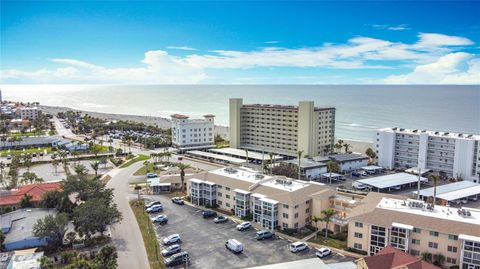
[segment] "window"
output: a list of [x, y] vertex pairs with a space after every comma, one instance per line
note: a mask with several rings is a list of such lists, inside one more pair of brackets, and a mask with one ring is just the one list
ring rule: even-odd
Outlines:
[[458, 263], [457, 262], [455, 258], [447, 257], [446, 259], [447, 263], [454, 264]]
[[449, 240], [458, 240], [458, 236], [457, 235], [453, 235], [449, 234], [448, 236]]
[[453, 252], [456, 253], [457, 251], [457, 247], [453, 246], [448, 246], [447, 248], [449, 252]]
[[439, 233], [435, 231], [431, 231], [429, 232], [430, 236], [433, 236], [438, 237], [439, 235]]
[[359, 222], [355, 222], [355, 227], [363, 228], [363, 223]]
[[363, 234], [361, 233], [355, 232], [354, 235], [355, 238], [363, 238]]
[[295, 205], [294, 209], [295, 208], [296, 210], [299, 206], [300, 205]]
[[430, 248], [433, 248], [437, 249], [438, 247], [438, 243], [433, 242], [429, 242], [428, 245]]
[[222, 197], [222, 193], [221, 192], [217, 192], [218, 197]]
[[411, 248], [410, 253], [411, 255], [415, 256], [419, 256], [420, 255], [420, 251], [412, 249]]
[[362, 248], [362, 244], [358, 243], [354, 243], [354, 248], [357, 249], [361, 250]]
[[225, 188], [227, 189], [225, 190], [230, 191], [230, 188], [228, 187]]
[[228, 199], [230, 199], [230, 195], [227, 194], [225, 197]]
[[309, 204], [310, 202], [310, 200], [308, 200], [307, 199], [306, 204]]
[[224, 187], [221, 185], [217, 185], [218, 190], [219, 189], [222, 189]]
[[283, 208], [288, 209], [290, 207], [286, 204], [283, 204]]
[[228, 203], [226, 203], [226, 207], [230, 207], [230, 204]]
[[310, 209], [308, 207], [305, 211], [305, 213], [309, 213], [310, 211]]
[[416, 239], [412, 239], [412, 244], [420, 245], [418, 244], [420, 244], [420, 240]]
[[299, 214], [297, 213], [295, 213], [294, 216], [294, 218], [298, 218]]
[[282, 223], [282, 228], [287, 229], [288, 229], [288, 224], [286, 223]]
[[295, 223], [294, 226], [294, 228], [298, 228], [298, 223]]
[[421, 233], [421, 229], [419, 228], [414, 228], [413, 231], [415, 233]]
[[218, 206], [219, 205], [222, 205], [222, 201], [217, 201]]
[[282, 217], [283, 215], [283, 218], [288, 219], [288, 217], [289, 217], [287, 213], [283, 213]]

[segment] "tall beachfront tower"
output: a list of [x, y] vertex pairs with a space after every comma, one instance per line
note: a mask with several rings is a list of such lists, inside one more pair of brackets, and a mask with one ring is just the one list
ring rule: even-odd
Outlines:
[[424, 172], [431, 170], [437, 172], [442, 172], [449, 176], [468, 180], [479, 183], [480, 167], [480, 136], [478, 135], [420, 130], [415, 130], [400, 128], [385, 128], [377, 130], [375, 137], [375, 148], [378, 158], [378, 165], [389, 169], [398, 168], [419, 168]]
[[199, 149], [205, 149], [214, 147], [214, 120], [215, 116], [210, 114], [204, 115], [202, 119], [191, 119], [187, 116], [179, 114], [171, 115], [172, 127], [172, 145], [180, 151]]
[[242, 98], [232, 98], [230, 101], [230, 146], [234, 148], [239, 148], [262, 152], [270, 152], [287, 156], [296, 157], [298, 151], [303, 151], [303, 155], [311, 157], [320, 155], [324, 155], [327, 150], [333, 148], [335, 133], [335, 108], [323, 108], [315, 107], [313, 101], [303, 101], [299, 102], [298, 106], [255, 104], [243, 104]]

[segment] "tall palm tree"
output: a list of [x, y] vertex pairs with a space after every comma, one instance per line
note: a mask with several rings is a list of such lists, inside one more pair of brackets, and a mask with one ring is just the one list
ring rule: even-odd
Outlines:
[[180, 163], [178, 163], [177, 166], [180, 171], [181, 185], [181, 189], [182, 193], [184, 192], [184, 188], [185, 174], [185, 170], [191, 167], [189, 166], [191, 165]]
[[342, 149], [344, 141], [340, 139], [336, 141], [338, 142], [334, 145], [337, 151], [337, 152]]
[[350, 148], [352, 147], [351, 144], [345, 143], [346, 144], [343, 144], [344, 149], [345, 147], [345, 153], [348, 153]]
[[143, 165], [145, 166], [145, 170], [148, 174], [149, 171], [149, 168], [150, 162], [147, 160], [143, 162]]
[[318, 227], [317, 223], [323, 220], [319, 217], [317, 216], [313, 216], [312, 214], [311, 218], [312, 222], [316, 223], [315, 224], [315, 228], [316, 226], [317, 231], [315, 235], [315, 239], [317, 239], [318, 231]]
[[168, 151], [166, 151], [163, 153], [163, 157], [164, 155], [167, 159], [167, 162], [169, 162], [169, 160], [172, 155], [172, 153]]
[[273, 164], [273, 159], [274, 155], [273, 152], [269, 152], [268, 155], [269, 155], [270, 163], [270, 174], [272, 174]]
[[93, 169], [95, 173], [95, 177], [99, 176], [98, 175], [98, 173], [100, 162], [98, 161], [93, 161], [95, 162], [91, 162], [90, 165], [92, 169]]
[[333, 161], [331, 160], [326, 163], [327, 169], [329, 173], [329, 182], [331, 185], [332, 181], [331, 183], [332, 177], [332, 172], [336, 171], [336, 168], [337, 164]]
[[301, 150], [297, 152], [298, 160], [298, 180], [301, 180], [301, 159], [303, 154], [303, 150]]
[[431, 174], [428, 178], [429, 178], [429, 180], [433, 182], [434, 186], [433, 203], [434, 206], [436, 203], [436, 192], [437, 184], [439, 179], [440, 178], [436, 175]]
[[332, 209], [324, 209], [326, 210], [322, 210], [321, 212], [323, 216], [322, 221], [326, 223], [325, 234], [325, 238], [329, 237], [328, 236], [328, 225], [331, 221], [333, 216], [336, 215], [337, 212]]

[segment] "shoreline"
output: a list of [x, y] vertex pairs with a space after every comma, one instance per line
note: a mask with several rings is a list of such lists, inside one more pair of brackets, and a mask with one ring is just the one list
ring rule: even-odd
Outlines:
[[[75, 109], [67, 107], [53, 106], [40, 105], [41, 110], [51, 114], [55, 115], [59, 112], [71, 111], [80, 112], [83, 114], [87, 114], [91, 116], [107, 120], [123, 120], [141, 122], [148, 125], [156, 125], [161, 128], [171, 128], [171, 123], [170, 119], [157, 116], [148, 116], [125, 114], [114, 113], [98, 112]], [[365, 154], [366, 148], [373, 147], [373, 143], [365, 141], [358, 140], [346, 138], [338, 138], [351, 145], [351, 151], [363, 154]], [[224, 138], [228, 139], [229, 133], [229, 127], [221, 125], [215, 125], [215, 134], [219, 134]]]

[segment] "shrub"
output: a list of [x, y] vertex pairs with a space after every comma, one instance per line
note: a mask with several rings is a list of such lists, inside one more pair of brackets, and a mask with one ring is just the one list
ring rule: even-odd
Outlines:
[[365, 251], [352, 248], [348, 247], [346, 248], [345, 249], [345, 250], [350, 252], [355, 253], [362, 255], [367, 255], [369, 254]]

